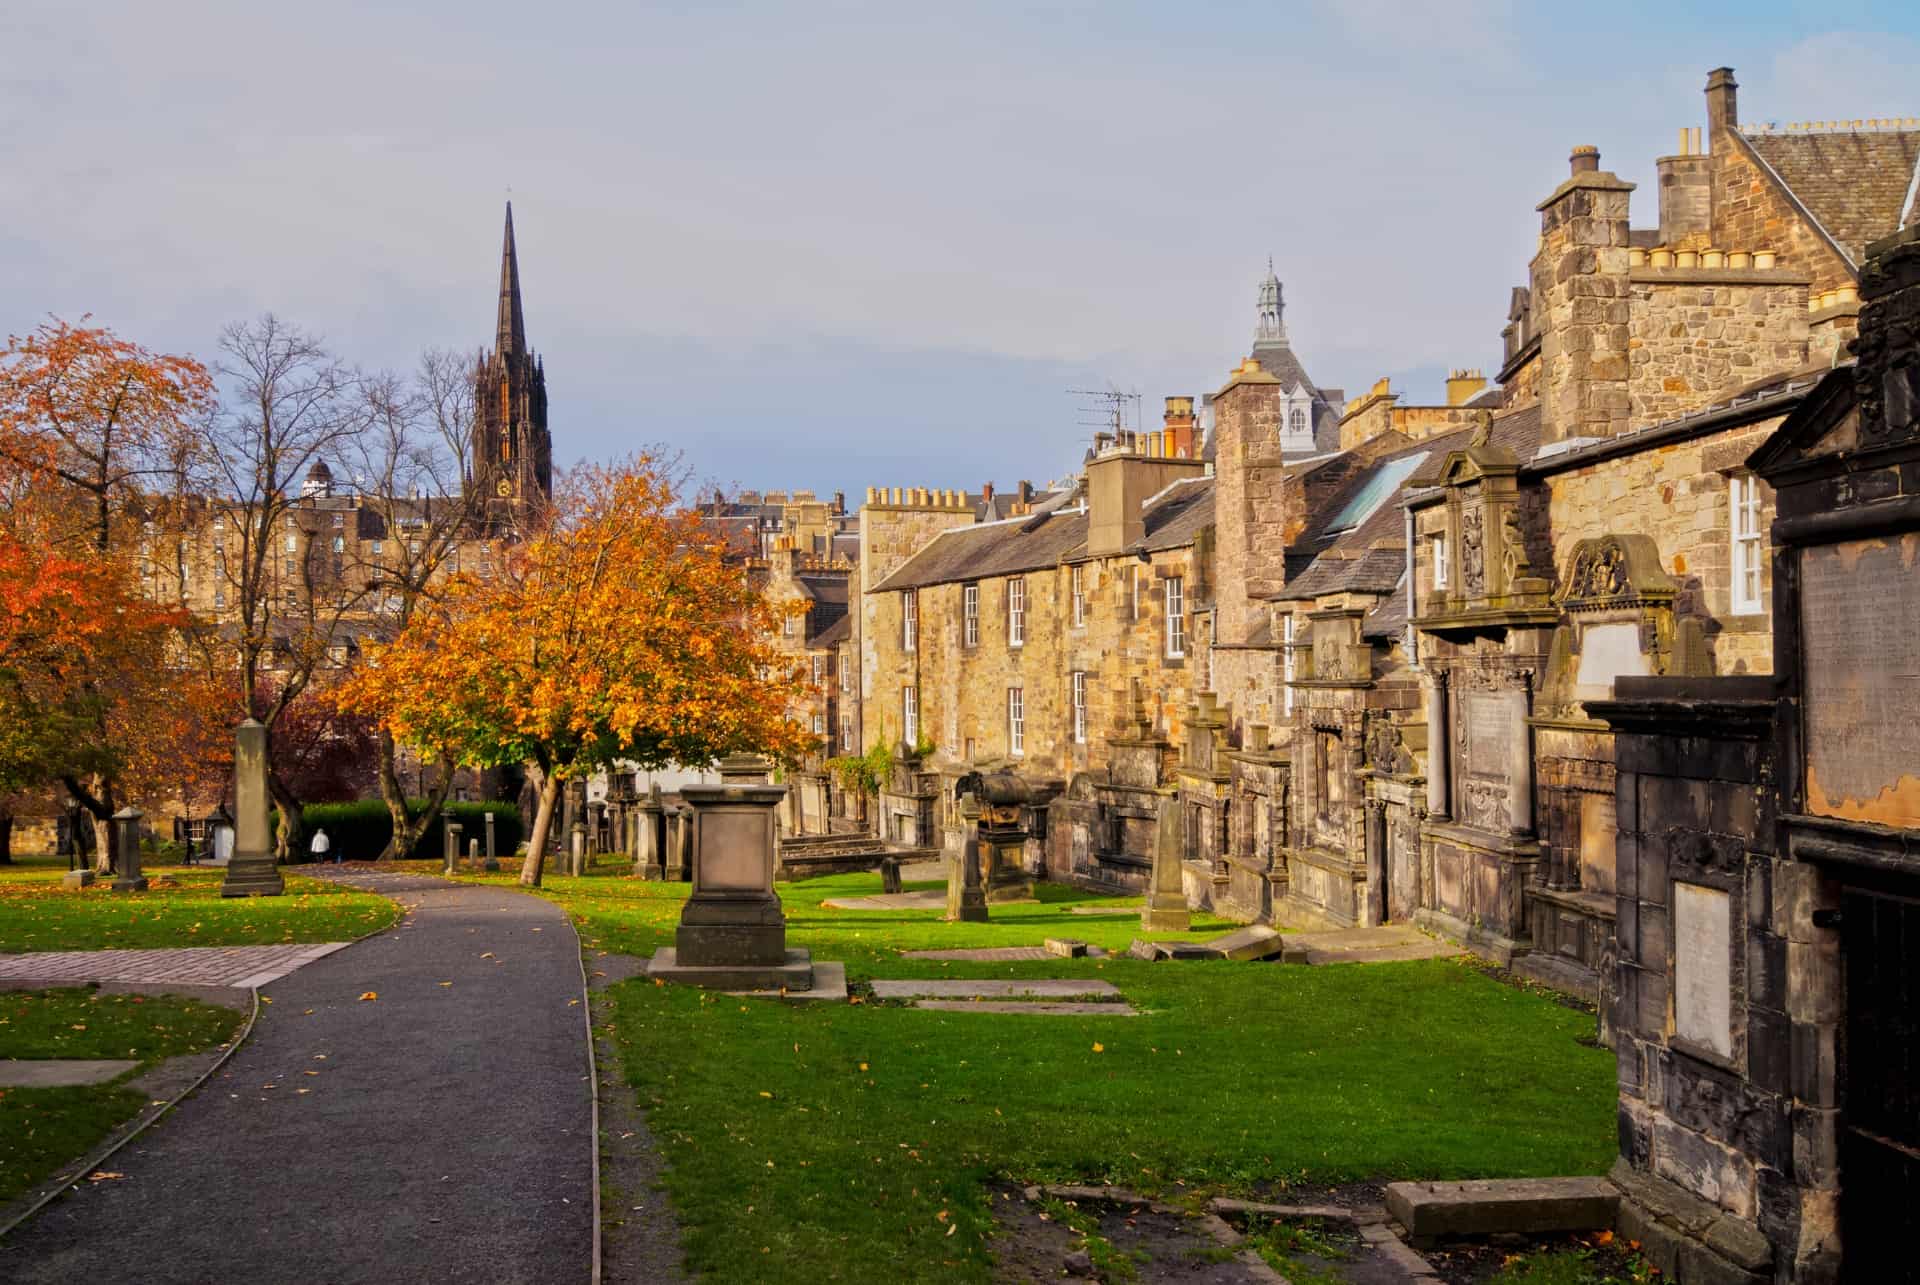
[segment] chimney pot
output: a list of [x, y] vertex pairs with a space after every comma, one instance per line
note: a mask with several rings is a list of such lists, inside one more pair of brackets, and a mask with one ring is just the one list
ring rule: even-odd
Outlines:
[[1595, 172], [1599, 169], [1600, 154], [1598, 148], [1592, 145], [1575, 146], [1570, 155], [1570, 169], [1572, 174], [1577, 175], [1582, 173]]

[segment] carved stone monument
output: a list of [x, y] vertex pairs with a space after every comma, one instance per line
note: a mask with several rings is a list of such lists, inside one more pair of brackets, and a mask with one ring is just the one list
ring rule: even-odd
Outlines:
[[644, 880], [664, 880], [667, 844], [666, 815], [656, 783], [633, 808], [635, 837], [633, 845], [634, 875]]
[[815, 982], [810, 952], [786, 947], [784, 914], [774, 888], [776, 810], [786, 792], [785, 787], [760, 784], [684, 786], [681, 793], [691, 811], [686, 826], [692, 837], [692, 892], [683, 909], [674, 947], [661, 948], [649, 963], [648, 974], [658, 979], [730, 990], [810, 990]]
[[114, 814], [115, 840], [118, 857], [118, 873], [111, 886], [117, 891], [145, 891], [150, 881], [142, 874], [139, 841], [139, 826], [144, 814], [131, 805]]
[[989, 918], [984, 872], [985, 848], [980, 835], [982, 809], [974, 794], [968, 793], [961, 798], [959, 805], [966, 827], [965, 838], [960, 851], [948, 857], [948, 884], [945, 919], [950, 922], [986, 922]]
[[1187, 931], [1191, 925], [1190, 907], [1184, 891], [1182, 852], [1183, 842], [1178, 799], [1166, 798], [1160, 802], [1157, 816], [1151, 880], [1141, 918], [1143, 931]]
[[462, 826], [457, 822], [443, 822], [444, 872], [449, 876], [457, 872]]
[[500, 868], [496, 847], [496, 815], [491, 809], [484, 814], [485, 836], [485, 853], [484, 870], [496, 873]]
[[674, 811], [669, 829], [665, 868], [665, 880], [675, 882], [683, 882], [689, 880], [692, 861], [694, 839], [693, 834], [692, 809], [684, 803]]
[[268, 780], [267, 728], [256, 720], [248, 719], [237, 729], [235, 761], [235, 830], [233, 850], [221, 888], [221, 896], [283, 895], [285, 887], [277, 865], [270, 825], [271, 804]]

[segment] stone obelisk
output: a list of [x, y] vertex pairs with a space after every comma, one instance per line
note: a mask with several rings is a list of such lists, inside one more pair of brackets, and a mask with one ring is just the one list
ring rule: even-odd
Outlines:
[[235, 830], [233, 848], [221, 889], [222, 896], [282, 895], [285, 887], [277, 865], [271, 828], [271, 799], [268, 781], [267, 730], [264, 725], [250, 718], [237, 729], [235, 761]]
[[1191, 925], [1190, 907], [1185, 893], [1182, 872], [1182, 829], [1178, 801], [1170, 798], [1161, 800], [1157, 818], [1151, 880], [1142, 914], [1142, 928], [1147, 931], [1187, 931]]

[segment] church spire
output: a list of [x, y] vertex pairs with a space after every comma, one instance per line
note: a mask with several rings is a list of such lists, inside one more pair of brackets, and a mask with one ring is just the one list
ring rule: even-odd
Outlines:
[[515, 246], [511, 203], [509, 199], [506, 206], [505, 226], [497, 323], [496, 350], [503, 356], [510, 354], [525, 354], [527, 349], [522, 301]]
[[1285, 345], [1287, 341], [1283, 320], [1284, 307], [1281, 284], [1274, 272], [1272, 260], [1269, 256], [1269, 270], [1259, 289], [1255, 345]]

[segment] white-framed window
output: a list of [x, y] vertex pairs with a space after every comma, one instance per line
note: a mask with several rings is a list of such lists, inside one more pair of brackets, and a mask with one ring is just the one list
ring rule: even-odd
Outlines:
[[902, 688], [902, 715], [903, 739], [909, 747], [917, 743], [919, 738], [919, 715], [916, 686], [907, 685]]
[[384, 543], [381, 539], [375, 539], [370, 542], [370, 555], [376, 560], [380, 559], [383, 555]]
[[344, 514], [337, 511], [331, 514], [331, 525], [335, 528], [342, 528], [344, 525]]
[[1184, 609], [1183, 581], [1182, 577], [1170, 577], [1165, 582], [1165, 603], [1166, 615], [1165, 638], [1166, 655], [1170, 658], [1184, 657], [1186, 644]]
[[292, 534], [288, 534], [284, 539], [284, 551], [287, 553], [293, 553], [297, 551], [297, 537]]
[[1307, 414], [1304, 408], [1296, 406], [1289, 413], [1289, 433], [1296, 437], [1304, 435], [1308, 432]]
[[826, 658], [821, 655], [814, 655], [812, 659], [812, 680], [815, 686], [824, 686], [826, 677]]
[[1023, 689], [1019, 687], [1009, 687], [1008, 695], [1009, 754], [1017, 756], [1024, 754], [1024, 708]]
[[1131, 619], [1135, 622], [1140, 621], [1142, 614], [1142, 576], [1136, 567], [1130, 573]]
[[1440, 591], [1448, 587], [1450, 573], [1449, 546], [1446, 535], [1442, 533], [1434, 536], [1432, 542], [1432, 588]]
[[408, 543], [408, 551], [410, 558], [417, 558], [421, 555], [422, 547], [420, 540], [410, 540]]
[[1071, 675], [1072, 727], [1073, 739], [1075, 743], [1085, 743], [1087, 710], [1086, 703], [1086, 671], [1073, 671]]
[[826, 731], [826, 719], [824, 714], [817, 713], [812, 716], [812, 731], [817, 736], [824, 736]]
[[963, 646], [970, 648], [977, 646], [979, 638], [979, 587], [977, 583], [968, 583], [963, 586]]
[[1013, 647], [1023, 646], [1025, 638], [1026, 596], [1024, 578], [1016, 578], [1008, 581], [1007, 593], [1008, 646]]
[[842, 714], [840, 721], [840, 735], [839, 748], [842, 753], [852, 753], [855, 747], [853, 743], [854, 739], [852, 718], [850, 714]]
[[1070, 569], [1071, 619], [1072, 627], [1079, 628], [1085, 625], [1085, 599], [1082, 566], [1075, 564]]
[[798, 633], [799, 614], [791, 610], [787, 610], [784, 615], [783, 624], [783, 632], [785, 636], [792, 637]]
[[1759, 481], [1750, 473], [1736, 473], [1729, 478], [1731, 549], [1731, 609], [1734, 614], [1755, 614], [1762, 610], [1761, 584], [1764, 543], [1760, 525]]
[[1289, 716], [1293, 712], [1294, 700], [1294, 690], [1292, 686], [1296, 675], [1295, 645], [1296, 631], [1295, 617], [1290, 612], [1282, 617], [1283, 633], [1282, 661], [1283, 669], [1283, 712]]
[[840, 687], [843, 692], [851, 692], [853, 688], [853, 667], [843, 661], [840, 670]]
[[340, 554], [344, 552], [345, 546], [344, 536], [334, 536], [331, 543], [332, 552], [336, 554]]
[[917, 648], [917, 596], [913, 590], [907, 590], [902, 593], [902, 649], [907, 652], [914, 652]]
[[227, 597], [225, 587], [216, 587], [214, 593], [214, 606], [216, 610], [225, 610], [227, 603]]

